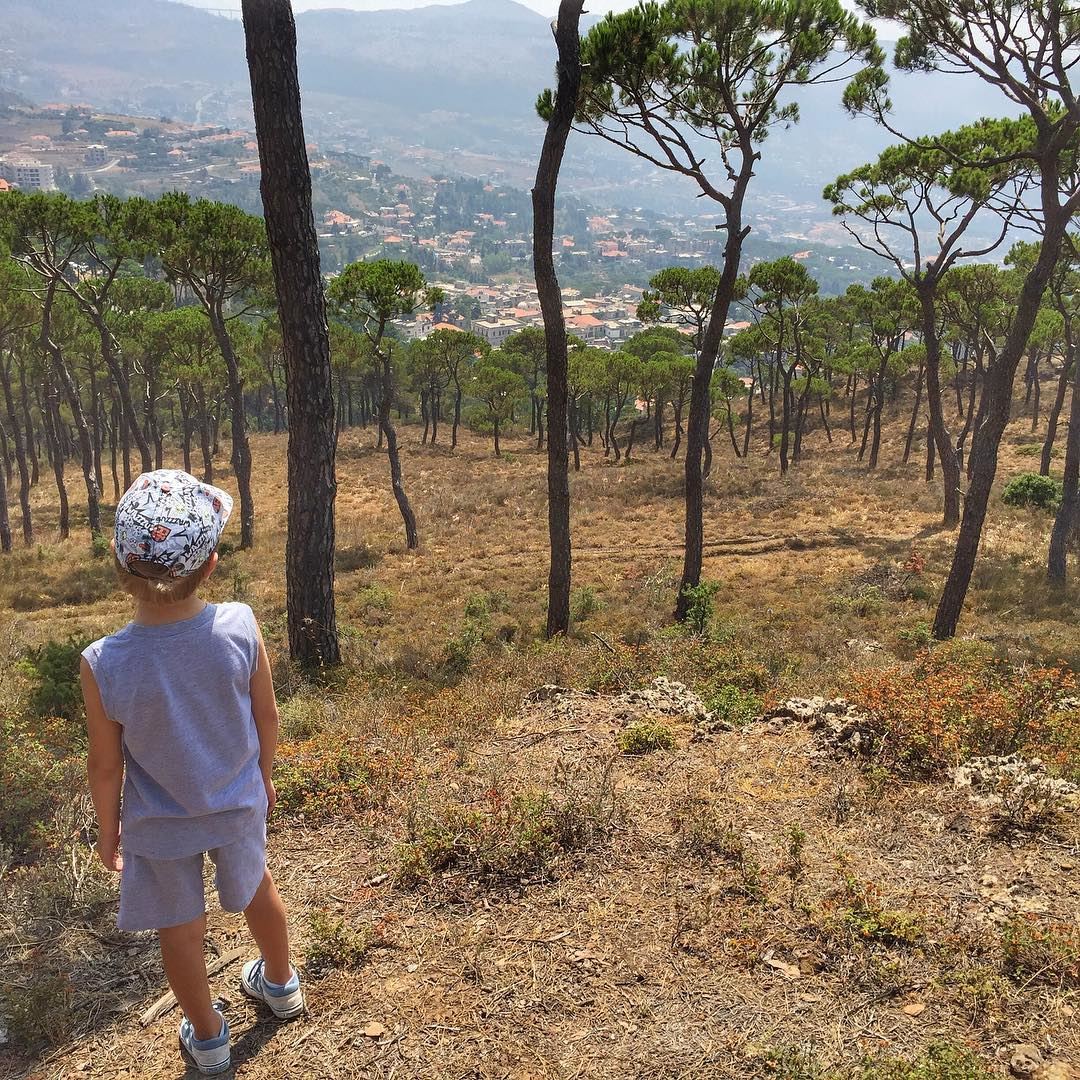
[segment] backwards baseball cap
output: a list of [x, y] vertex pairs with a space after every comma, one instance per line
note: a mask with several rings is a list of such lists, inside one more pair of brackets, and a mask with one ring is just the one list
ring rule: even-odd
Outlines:
[[117, 504], [115, 519], [115, 552], [120, 565], [136, 576], [158, 576], [144, 574], [139, 567], [148, 564], [160, 568], [162, 575], [175, 578], [188, 576], [201, 568], [216, 548], [232, 509], [233, 501], [229, 494], [180, 470], [162, 469], [140, 475]]

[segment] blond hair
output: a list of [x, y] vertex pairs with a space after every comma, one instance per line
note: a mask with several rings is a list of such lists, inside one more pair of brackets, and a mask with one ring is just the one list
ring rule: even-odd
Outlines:
[[114, 559], [116, 574], [120, 587], [137, 601], [160, 605], [178, 603], [191, 597], [206, 578], [210, 560], [193, 573], [180, 577], [172, 577], [158, 564], [139, 560], [132, 563], [133, 569], [129, 570], [118, 560]]

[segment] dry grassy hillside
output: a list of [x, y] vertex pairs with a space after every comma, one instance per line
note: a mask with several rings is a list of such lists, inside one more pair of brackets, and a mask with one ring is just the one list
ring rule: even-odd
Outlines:
[[[719, 585], [696, 635], [669, 626], [681, 555], [681, 465], [638, 445], [630, 464], [616, 466], [590, 450], [574, 478], [575, 632], [568, 642], [541, 644], [546, 561], [545, 459], [522, 437], [497, 461], [487, 442], [468, 436], [457, 451], [416, 447], [417, 429], [404, 428], [406, 483], [420, 520], [421, 551], [406, 555], [382, 456], [368, 431], [342, 434], [339, 461], [339, 612], [348, 665], [319, 687], [302, 683], [283, 660], [284, 439], [255, 438], [256, 548], [223, 557], [211, 598], [247, 600], [261, 617], [276, 665], [285, 733], [271, 851], [309, 979], [308, 1016], [276, 1027], [236, 991], [241, 919], [213, 913], [208, 948], [230, 962], [212, 979], [233, 1027], [237, 1076], [414, 1078], [777, 1077], [786, 1080], [969, 1080], [1008, 1075], [1064, 1080], [1080, 1056], [1079, 832], [1064, 780], [1080, 779], [1080, 727], [1071, 671], [1080, 670], [1074, 587], [1055, 597], [1042, 580], [1050, 516], [995, 504], [959, 642], [930, 648], [926, 631], [951, 545], [917, 451], [900, 467], [902, 417], [896, 419], [875, 475], [856, 463], [845, 434], [812, 436], [807, 460], [781, 482], [773, 458], [734, 461], [720, 440], [706, 507], [706, 577]], [[2, 1076], [176, 1077], [175, 1011], [142, 1027], [138, 1017], [165, 989], [152, 937], [115, 932], [115, 885], [91, 864], [76, 724], [39, 717], [64, 695], [41, 647], [114, 629], [126, 616], [107, 569], [81, 538], [0, 557], [4, 812], [33, 820], [2, 874]], [[1046, 762], [1048, 774], [1023, 790], [1005, 779], [979, 803], [950, 777], [958, 760], [1014, 750]], [[858, 739], [774, 710], [790, 695], [842, 695], [858, 705]], [[1026, 420], [1016, 421], [999, 478], [1031, 469]], [[49, 491], [41, 484], [39, 534], [48, 534]]]

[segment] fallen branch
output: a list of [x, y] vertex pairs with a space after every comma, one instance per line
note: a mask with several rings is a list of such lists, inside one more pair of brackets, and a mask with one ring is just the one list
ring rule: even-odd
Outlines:
[[[140, 1017], [140, 1025], [144, 1027], [162, 1018], [178, 1005], [175, 995], [169, 991], [156, 1000]], [[211, 976], [218, 973], [251, 951], [246, 946], [232, 950], [220, 956], [207, 967], [207, 975]]]

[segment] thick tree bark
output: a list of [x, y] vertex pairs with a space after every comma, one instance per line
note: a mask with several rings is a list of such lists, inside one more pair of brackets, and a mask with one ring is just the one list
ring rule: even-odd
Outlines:
[[303, 128], [297, 71], [295, 26], [289, 0], [243, 0], [242, 6], [262, 177], [261, 191], [279, 307], [286, 378], [286, 392], [289, 421], [288, 452], [288, 536], [286, 546], [286, 584], [290, 656], [306, 668], [340, 663], [334, 592], [335, 495], [336, 491], [335, 457], [337, 433], [334, 418], [329, 338], [318, 248], [311, 201], [311, 181]]
[[548, 514], [549, 544], [548, 605], [546, 631], [548, 639], [569, 632], [572, 563], [568, 450], [568, 349], [562, 299], [553, 259], [556, 190], [567, 139], [571, 129], [578, 100], [581, 75], [579, 25], [584, 0], [561, 0], [554, 32], [558, 55], [556, 91], [532, 190], [534, 272], [544, 325], [548, 382]]
[[8, 501], [8, 491], [7, 470], [0, 467], [0, 552], [9, 553], [12, 549], [12, 537]]

